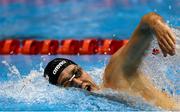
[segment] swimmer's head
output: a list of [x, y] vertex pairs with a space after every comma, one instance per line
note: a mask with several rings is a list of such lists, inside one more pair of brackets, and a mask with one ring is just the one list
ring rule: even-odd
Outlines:
[[94, 82], [93, 81], [89, 74], [88, 74], [80, 67], [74, 62], [68, 59], [62, 58], [56, 58], [48, 63], [44, 71], [44, 77], [49, 80], [50, 83], [55, 85], [67, 87], [75, 87], [85, 89], [89, 91], [97, 90], [98, 88]]
[[62, 58], [57, 58], [53, 60], [48, 63], [44, 71], [44, 77], [48, 78], [50, 83], [52, 84], [56, 84], [59, 82], [57, 82], [60, 75], [63, 70], [68, 66], [72, 64], [74, 65], [78, 65], [77, 64], [70, 60]]

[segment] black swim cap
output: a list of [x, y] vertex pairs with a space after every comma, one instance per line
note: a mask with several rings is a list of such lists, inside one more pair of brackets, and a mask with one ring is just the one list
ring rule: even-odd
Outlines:
[[53, 84], [57, 84], [57, 81], [60, 74], [66, 67], [72, 64], [77, 65], [76, 63], [68, 59], [62, 58], [56, 58], [54, 59], [48, 63], [44, 70], [44, 77], [48, 77], [50, 83]]

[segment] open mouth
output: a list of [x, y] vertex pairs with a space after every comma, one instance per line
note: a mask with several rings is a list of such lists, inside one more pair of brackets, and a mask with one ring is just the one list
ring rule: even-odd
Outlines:
[[86, 85], [84, 89], [88, 91], [91, 91], [91, 86], [90, 85]]

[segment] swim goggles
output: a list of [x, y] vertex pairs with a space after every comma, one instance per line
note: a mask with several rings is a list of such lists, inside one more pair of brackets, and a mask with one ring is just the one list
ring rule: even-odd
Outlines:
[[81, 77], [82, 73], [81, 68], [77, 66], [76, 65], [72, 72], [72, 77], [67, 81], [71, 82], [74, 78], [78, 78]]

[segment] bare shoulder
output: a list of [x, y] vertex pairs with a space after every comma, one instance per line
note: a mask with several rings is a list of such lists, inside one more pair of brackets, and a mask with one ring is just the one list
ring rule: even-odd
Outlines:
[[167, 54], [172, 55], [176, 54], [175, 53], [175, 36], [168, 25], [166, 24], [161, 16], [153, 12], [147, 14], [142, 17], [140, 22], [136, 29], [134, 31], [127, 44], [121, 48], [114, 54], [112, 55], [108, 64], [106, 67], [104, 75], [104, 83], [109, 84], [113, 83], [120, 81], [120, 79], [125, 80], [124, 75], [129, 76], [134, 75], [137, 71], [141, 63], [144, 56], [145, 51], [148, 49], [153, 38], [153, 35], [155, 35], [158, 41], [160, 47], [164, 56], [167, 56]]

